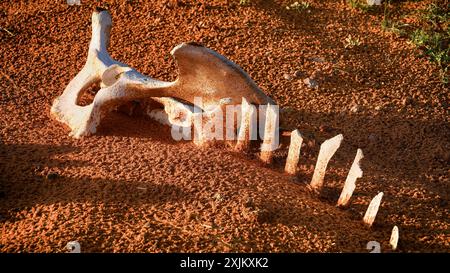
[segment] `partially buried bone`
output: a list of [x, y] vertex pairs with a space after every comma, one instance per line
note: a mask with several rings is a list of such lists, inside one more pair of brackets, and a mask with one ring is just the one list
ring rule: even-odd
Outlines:
[[291, 134], [290, 143], [288, 155], [286, 162], [285, 168], [285, 172], [286, 172], [291, 175], [295, 175], [297, 172], [297, 167], [299, 159], [301, 146], [302, 146], [303, 139], [299, 131], [295, 130], [291, 132]]
[[344, 187], [338, 200], [337, 206], [347, 206], [351, 197], [356, 186], [356, 181], [357, 179], [362, 177], [363, 173], [363, 172], [360, 166], [360, 162], [363, 157], [363, 153], [361, 149], [358, 149], [353, 163], [351, 167], [347, 177], [345, 181]]
[[326, 169], [329, 162], [331, 158], [340, 146], [344, 135], [340, 134], [336, 136], [323, 142], [321, 146], [315, 168], [311, 183], [310, 182], [310, 187], [316, 191], [319, 191], [322, 187]]
[[393, 250], [395, 251], [397, 248], [399, 237], [399, 230], [397, 226], [394, 226], [391, 233], [390, 242], [389, 242]]
[[368, 208], [363, 218], [363, 222], [370, 227], [373, 223], [375, 219], [383, 196], [383, 192], [380, 192], [374, 197], [370, 203]]
[[238, 139], [235, 148], [237, 151], [241, 151], [246, 150], [249, 148], [252, 135], [256, 129], [253, 125], [255, 124], [254, 120], [256, 117], [256, 109], [253, 105], [249, 104], [245, 98], [243, 97], [241, 107], [241, 120], [238, 135]]
[[[126, 65], [111, 58], [107, 51], [109, 44], [111, 24], [111, 15], [106, 10], [97, 10], [92, 15], [92, 38], [90, 44], [86, 63], [80, 72], [73, 78], [64, 91], [62, 95], [55, 99], [51, 109], [52, 115], [58, 120], [68, 125], [71, 130], [71, 135], [77, 138], [95, 133], [101, 120], [106, 114], [127, 101], [151, 99], [163, 104], [167, 119], [160, 113], [153, 112], [153, 116], [157, 116], [168, 123], [187, 127], [192, 121], [194, 97], [202, 97], [204, 105], [220, 105], [221, 98], [229, 98], [229, 103], [239, 104], [243, 96], [251, 104], [274, 104], [273, 100], [264, 94], [244, 71], [234, 63], [212, 50], [193, 43], [184, 43], [175, 47], [171, 52], [179, 67], [179, 78], [173, 82], [159, 81], [143, 75]], [[78, 104], [81, 97], [88, 87], [97, 82], [101, 82], [101, 87], [91, 104], [84, 106]], [[191, 103], [186, 104], [181, 100]]]
[[264, 164], [268, 164], [272, 163], [273, 157], [273, 151], [277, 149], [279, 141], [279, 112], [275, 105], [268, 104], [266, 108], [265, 118], [264, 133], [263, 142], [261, 145], [261, 149], [260, 158]]

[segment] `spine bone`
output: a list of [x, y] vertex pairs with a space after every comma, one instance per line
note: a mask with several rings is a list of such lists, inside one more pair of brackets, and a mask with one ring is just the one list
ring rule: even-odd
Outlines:
[[239, 151], [247, 150], [249, 148], [250, 144], [250, 139], [251, 133], [252, 127], [252, 119], [255, 114], [255, 108], [250, 104], [248, 102], [245, 98], [242, 98], [241, 111], [241, 120], [239, 130], [237, 143], [235, 147], [236, 150]]
[[394, 226], [392, 230], [391, 236], [390, 239], [390, 244], [393, 250], [395, 251], [397, 248], [399, 237], [399, 230], [397, 226]]
[[383, 195], [383, 192], [380, 192], [374, 197], [370, 203], [368, 208], [365, 214], [363, 219], [364, 223], [371, 227], [376, 217]]
[[291, 132], [291, 134], [290, 143], [288, 155], [285, 167], [285, 172], [286, 172], [291, 175], [293, 175], [297, 174], [297, 167], [300, 155], [301, 146], [303, 141], [303, 139], [299, 131], [295, 130]]
[[312, 179], [310, 184], [311, 188], [315, 190], [319, 190], [322, 188], [326, 169], [329, 162], [331, 158], [340, 146], [344, 135], [340, 134], [336, 136], [323, 142], [320, 149], [317, 161]]
[[278, 113], [275, 105], [267, 104], [265, 124], [264, 137], [263, 143], [261, 146], [261, 153], [260, 157], [263, 162], [267, 164], [271, 164], [273, 157], [273, 151], [277, 148], [278, 144]]
[[363, 153], [361, 149], [358, 149], [353, 163], [351, 167], [347, 177], [342, 191], [337, 204], [339, 206], [347, 206], [351, 197], [356, 186], [356, 181], [357, 179], [362, 177], [363, 173], [363, 172], [360, 166], [360, 162], [363, 157]]

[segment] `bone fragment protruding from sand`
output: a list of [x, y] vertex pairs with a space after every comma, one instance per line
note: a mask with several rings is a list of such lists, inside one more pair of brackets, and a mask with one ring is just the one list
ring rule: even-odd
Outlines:
[[285, 167], [285, 172], [291, 175], [293, 175], [297, 174], [297, 167], [300, 155], [300, 151], [302, 144], [303, 140], [302, 136], [299, 131], [300, 130], [295, 130], [291, 132], [290, 141], [290, 143], [288, 155]]
[[370, 227], [371, 227], [375, 219], [380, 206], [383, 195], [383, 192], [380, 192], [374, 197], [370, 203], [368, 208], [363, 218], [363, 222]]
[[253, 130], [257, 129], [252, 127], [252, 122], [254, 118], [256, 113], [256, 109], [253, 105], [249, 104], [245, 98], [242, 98], [241, 111], [241, 118], [239, 130], [237, 139], [237, 143], [235, 147], [236, 150], [239, 151], [247, 150], [250, 146], [250, 142], [252, 133], [252, 129]]
[[[145, 76], [127, 65], [112, 59], [107, 50], [109, 45], [112, 22], [108, 11], [98, 9], [92, 15], [92, 37], [90, 42], [87, 60], [81, 71], [69, 82], [62, 95], [54, 100], [51, 110], [52, 117], [70, 127], [72, 137], [78, 138], [96, 133], [98, 126], [105, 115], [119, 106], [130, 101], [136, 101], [155, 100], [163, 104], [170, 123], [179, 126], [186, 127], [192, 120], [192, 113], [188, 104], [181, 101], [186, 101], [192, 104], [195, 97], [203, 97], [207, 105], [220, 105], [223, 97], [230, 96], [231, 101], [237, 101], [244, 97], [254, 104], [261, 104], [274, 103], [272, 99], [265, 95], [247, 74], [237, 65], [211, 49], [191, 43], [181, 43], [170, 52], [177, 62], [179, 70], [179, 78], [173, 82], [164, 82]], [[91, 85], [99, 82], [101, 88], [97, 93], [92, 103], [84, 106], [79, 105], [79, 101], [83, 94]], [[181, 117], [177, 114], [181, 112]]]
[[265, 120], [264, 138], [263, 142], [261, 146], [261, 152], [260, 157], [262, 161], [266, 164], [271, 164], [273, 157], [273, 152], [278, 146], [278, 140], [279, 136], [278, 134], [279, 114], [277, 110], [277, 105], [268, 104], [267, 106]]
[[399, 230], [397, 226], [394, 226], [392, 230], [391, 236], [390, 239], [390, 244], [393, 250], [395, 251], [397, 248], [398, 243], [399, 239]]
[[361, 159], [364, 157], [363, 153], [361, 149], [358, 149], [355, 158], [348, 174], [342, 191], [337, 203], [338, 206], [347, 206], [353, 193], [356, 186], [356, 181], [357, 179], [362, 177], [363, 173], [360, 164]]
[[321, 146], [315, 168], [314, 173], [310, 185], [311, 188], [318, 191], [322, 188], [325, 174], [327, 166], [331, 158], [335, 153], [340, 146], [344, 135], [340, 134], [336, 136], [323, 142]]

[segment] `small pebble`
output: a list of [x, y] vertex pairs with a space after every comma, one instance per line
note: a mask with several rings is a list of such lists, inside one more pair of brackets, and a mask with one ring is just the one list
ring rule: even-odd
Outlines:
[[301, 72], [303, 71], [297, 70], [294, 74], [295, 77], [297, 78], [301, 78], [305, 76], [305, 73]]
[[372, 142], [376, 142], [378, 139], [377, 135], [376, 135], [372, 133], [368, 136], [368, 140]]
[[320, 125], [319, 130], [321, 132], [331, 132], [332, 130], [332, 128], [326, 125]]
[[49, 173], [46, 178], [49, 180], [53, 180], [57, 179], [59, 175], [56, 173], [52, 173], [54, 172], [50, 173]]
[[288, 81], [292, 80], [292, 76], [290, 74], [284, 73], [286, 74], [283, 74], [284, 79], [288, 80]]
[[409, 96], [405, 98], [402, 100], [402, 105], [405, 106], [412, 104], [413, 100], [413, 98]]
[[318, 88], [318, 82], [313, 79], [307, 78], [302, 81], [310, 88]]
[[439, 202], [439, 206], [443, 208], [447, 207], [448, 205], [448, 201], [442, 198], [440, 198]]
[[307, 142], [308, 144], [307, 143], [308, 147], [313, 148], [315, 145], [315, 140], [310, 140]]
[[310, 59], [314, 62], [323, 63], [324, 61], [325, 60], [319, 57], [314, 57]]

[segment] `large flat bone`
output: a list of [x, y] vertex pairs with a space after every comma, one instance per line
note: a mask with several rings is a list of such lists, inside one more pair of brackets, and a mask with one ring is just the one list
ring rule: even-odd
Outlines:
[[[181, 99], [193, 104], [195, 97], [202, 97], [204, 105], [219, 105], [222, 98], [229, 98], [231, 103], [238, 104], [243, 96], [252, 104], [274, 104], [273, 100], [266, 96], [240, 67], [211, 49], [191, 43], [184, 43], [175, 47], [171, 52], [178, 64], [179, 76], [177, 80], [173, 82], [160, 81], [143, 75], [130, 67], [111, 58], [107, 51], [109, 44], [111, 24], [111, 15], [105, 10], [97, 10], [92, 15], [92, 35], [86, 63], [82, 69], [68, 85], [61, 96], [55, 99], [51, 109], [52, 115], [58, 120], [68, 125], [71, 130], [71, 136], [78, 137], [94, 134], [103, 116], [114, 109], [119, 105], [131, 100], [137, 100], [154, 99], [163, 104], [170, 123], [191, 122], [192, 108], [177, 99]], [[101, 82], [101, 88], [90, 105], [82, 106], [77, 104], [86, 89], [95, 82]], [[181, 115], [183, 119], [176, 119]]]

